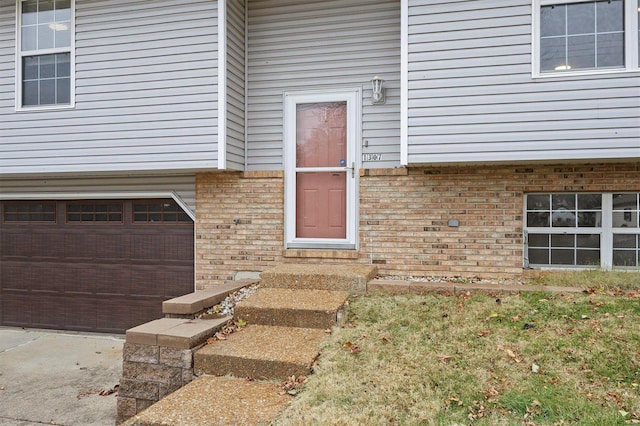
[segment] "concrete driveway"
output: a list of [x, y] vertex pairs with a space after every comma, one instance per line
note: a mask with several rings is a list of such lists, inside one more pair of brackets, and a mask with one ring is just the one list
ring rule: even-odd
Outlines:
[[115, 425], [117, 393], [101, 396], [101, 392], [106, 393], [119, 383], [122, 370], [122, 351], [124, 336], [84, 334], [0, 328], [0, 426], [62, 425], [67, 426]]

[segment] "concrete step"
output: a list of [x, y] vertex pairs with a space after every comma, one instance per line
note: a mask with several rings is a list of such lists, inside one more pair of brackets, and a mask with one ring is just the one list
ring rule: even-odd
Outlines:
[[199, 375], [206, 374], [219, 376], [230, 375], [247, 378], [274, 380], [284, 380], [288, 377], [295, 376], [309, 375], [313, 364], [319, 353], [319, 347], [326, 333], [320, 329], [267, 326], [259, 325], [249, 325], [238, 331], [229, 335], [226, 340], [217, 341], [205, 346], [197, 351], [194, 356], [194, 374]]
[[198, 378], [127, 421], [124, 426], [155, 426], [159, 425], [190, 426], [265, 425], [270, 424], [292, 398], [288, 395], [282, 395], [279, 386], [273, 383], [249, 381], [245, 379], [226, 377], [203, 376]]
[[164, 316], [172, 318], [192, 318], [199, 313], [206, 309], [216, 305], [225, 299], [231, 293], [243, 288], [257, 283], [258, 280], [244, 279], [246, 280], [228, 281], [223, 284], [210, 289], [201, 290], [171, 299], [163, 302], [162, 307]]
[[261, 273], [261, 287], [301, 289], [332, 290], [365, 293], [367, 283], [377, 275], [377, 268], [369, 265], [319, 265], [297, 264], [282, 264]]
[[345, 316], [344, 309], [349, 293], [342, 291], [312, 290], [299, 290], [280, 288], [262, 288], [250, 297], [238, 303], [235, 308], [235, 316], [251, 324], [292, 327], [327, 329], [341, 323]]

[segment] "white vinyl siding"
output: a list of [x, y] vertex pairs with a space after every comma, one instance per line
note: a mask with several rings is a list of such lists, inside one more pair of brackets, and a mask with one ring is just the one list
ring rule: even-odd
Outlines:
[[77, 177], [38, 177], [3, 179], [0, 185], [0, 198], [5, 200], [36, 196], [40, 199], [64, 198], [66, 193], [69, 198], [76, 199], [84, 194], [89, 194], [87, 198], [100, 199], [102, 194], [109, 194], [113, 197], [124, 198], [142, 198], [144, 194], [168, 194], [174, 191], [193, 213], [196, 209], [195, 196], [195, 175], [145, 176], [129, 176], [125, 177], [111, 176], [82, 175]]
[[227, 0], [227, 89], [226, 110], [227, 114], [226, 151], [227, 167], [231, 169], [244, 170], [245, 156], [245, 8], [243, 0]]
[[498, 2], [487, 0], [456, 2], [441, 0], [408, 0], [408, 165], [468, 162], [557, 160], [583, 160], [640, 157], [640, 73], [630, 73], [572, 76], [534, 80], [531, 75], [532, 59], [532, 2], [528, 0], [505, 0]]
[[217, 2], [213, 0], [188, 1], [178, 0], [120, 2], [115, 0], [76, 0], [76, 104], [73, 110], [15, 112], [13, 90], [15, 75], [9, 68], [15, 65], [15, 3], [4, 2], [0, 4], [0, 49], [0, 174], [59, 172], [213, 169], [217, 167]]
[[[382, 154], [381, 161], [364, 162], [362, 167], [393, 167], [399, 165], [400, 139], [400, 2], [387, 0], [365, 1], [361, 0], [315, 1], [287, 0], [249, 0], [248, 41], [249, 46], [248, 55], [248, 170], [274, 170], [283, 168], [283, 93], [290, 91], [326, 90], [350, 88], [363, 88], [362, 138], [358, 151], [363, 154]], [[371, 78], [376, 75], [385, 79], [386, 105], [371, 105]]]

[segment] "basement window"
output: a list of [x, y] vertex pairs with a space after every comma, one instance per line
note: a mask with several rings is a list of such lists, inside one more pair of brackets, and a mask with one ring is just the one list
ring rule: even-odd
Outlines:
[[635, 269], [640, 268], [640, 193], [564, 193], [548, 194], [528, 194], [525, 198], [525, 267], [539, 268], [554, 267]]

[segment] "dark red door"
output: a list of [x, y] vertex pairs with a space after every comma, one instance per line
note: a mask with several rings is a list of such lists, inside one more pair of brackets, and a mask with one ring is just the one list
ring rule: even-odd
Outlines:
[[347, 163], [347, 102], [328, 102], [322, 103], [298, 104], [296, 114], [296, 233], [296, 237], [323, 239], [329, 238], [344, 239], [347, 233], [347, 173], [343, 171]]

